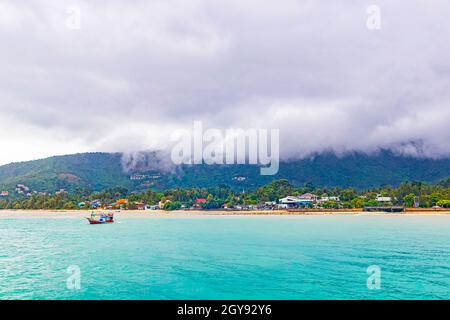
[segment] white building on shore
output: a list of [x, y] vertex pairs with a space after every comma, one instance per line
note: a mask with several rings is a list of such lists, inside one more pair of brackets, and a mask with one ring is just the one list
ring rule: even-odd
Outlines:
[[387, 196], [383, 196], [380, 194], [378, 194], [376, 198], [376, 201], [381, 202], [391, 202], [392, 200], [392, 198]]

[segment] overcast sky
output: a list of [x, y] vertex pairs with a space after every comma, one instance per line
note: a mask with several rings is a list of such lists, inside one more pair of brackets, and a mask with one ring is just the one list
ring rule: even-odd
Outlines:
[[[250, 128], [280, 128], [282, 157], [301, 157], [317, 151], [334, 150], [340, 153], [353, 150], [372, 151], [384, 148], [434, 157], [450, 156], [450, 6], [449, 0], [343, 1], [244, 0], [70, 1], [0, 1], [0, 164], [62, 154], [90, 151], [122, 151], [145, 150], [165, 147], [173, 130], [183, 127], [190, 128], [195, 120], [203, 120], [205, 126], [224, 129], [231, 127]], [[366, 20], [374, 16], [366, 9], [372, 4], [379, 5], [382, 29], [369, 29]]]

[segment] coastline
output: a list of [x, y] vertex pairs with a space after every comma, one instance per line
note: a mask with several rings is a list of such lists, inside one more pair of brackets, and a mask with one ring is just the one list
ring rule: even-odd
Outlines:
[[[228, 211], [210, 210], [206, 211], [196, 210], [177, 210], [173, 211], [155, 210], [128, 210], [124, 211], [106, 210], [100, 212], [114, 212], [118, 218], [188, 218], [228, 217], [258, 217], [281, 216], [285, 217], [294, 216], [441, 216], [450, 215], [450, 210], [432, 211], [421, 210], [407, 211], [400, 213], [378, 212], [348, 211], [289, 211], [285, 210], [267, 211]], [[0, 210], [0, 219], [31, 218], [64, 219], [82, 219], [90, 216], [92, 210]]]

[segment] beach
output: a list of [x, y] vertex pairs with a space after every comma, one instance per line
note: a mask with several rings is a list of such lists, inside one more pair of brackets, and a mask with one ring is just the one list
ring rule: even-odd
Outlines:
[[177, 210], [173, 211], [155, 210], [124, 210], [120, 211], [114, 210], [99, 210], [95, 211], [89, 210], [0, 210], [0, 219], [31, 218], [62, 219], [82, 219], [90, 216], [92, 212], [97, 212], [114, 213], [116, 218], [146, 218], [150, 219], [161, 218], [204, 218], [221, 216], [226, 217], [255, 216], [298, 216], [313, 215], [330, 216], [353, 215], [370, 216], [374, 215], [395, 216], [446, 215], [450, 214], [450, 209], [446, 210], [416, 210], [407, 211], [399, 213], [381, 212], [345, 211], [299, 211], [277, 210], [255, 210], [251, 211], [213, 210]]

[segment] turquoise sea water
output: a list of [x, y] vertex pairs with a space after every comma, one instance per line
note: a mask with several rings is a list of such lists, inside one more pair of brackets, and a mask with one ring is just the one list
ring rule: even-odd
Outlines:
[[[0, 219], [0, 299], [450, 299], [450, 216], [306, 216], [284, 217], [270, 216], [266, 217], [159, 218], [151, 219], [125, 218], [112, 225], [88, 225], [86, 221], [71, 218], [63, 219]], [[369, 290], [367, 286], [367, 269], [371, 264], [381, 267], [381, 289]], [[79, 290], [68, 289], [66, 283], [68, 276], [67, 267], [77, 265], [81, 272]]]

